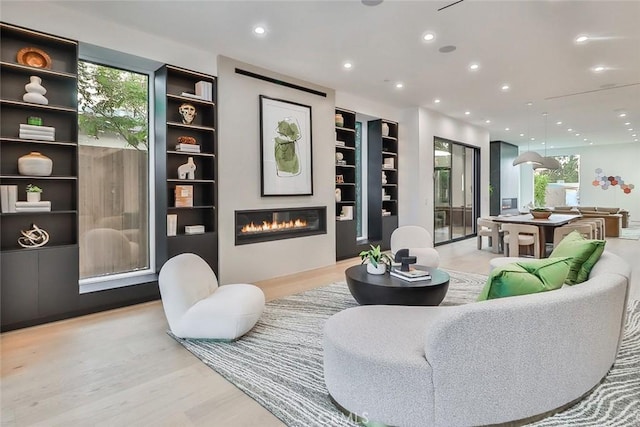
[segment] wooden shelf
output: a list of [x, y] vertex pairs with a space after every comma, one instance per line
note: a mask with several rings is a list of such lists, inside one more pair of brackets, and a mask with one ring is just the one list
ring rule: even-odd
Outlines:
[[340, 165], [336, 164], [335, 166], [337, 167], [346, 168], [355, 168], [355, 165]]
[[209, 232], [205, 231], [204, 233], [190, 234], [183, 233], [179, 233], [175, 236], [167, 236], [168, 239], [174, 239], [178, 237], [187, 236], [195, 236], [208, 235], [213, 236], [217, 233], [213, 232]]
[[170, 154], [192, 156], [211, 157], [215, 157], [215, 154], [210, 153], [196, 152], [193, 153], [189, 152], [182, 151], [168, 150], [166, 154]]
[[44, 215], [42, 214], [50, 215], [54, 215], [59, 214], [64, 215], [73, 214], [77, 214], [77, 210], [53, 210], [49, 211], [41, 211], [25, 212], [21, 212], [1, 213], [0, 216], [17, 216], [38, 215]]
[[0, 179], [14, 179], [37, 180], [57, 180], [70, 181], [77, 180], [77, 176], [38, 176], [16, 175], [0, 175]]
[[344, 146], [336, 145], [336, 149], [343, 149], [355, 151], [357, 149], [354, 147], [348, 146]]
[[0, 61], [0, 66], [9, 70], [12, 70], [32, 75], [34, 74], [49, 77], [67, 79], [77, 79], [77, 75], [71, 73], [59, 71], [55, 71], [48, 69], [33, 67], [16, 63], [8, 62], [4, 61]]
[[395, 152], [386, 151], [382, 151], [383, 156], [384, 155], [397, 156], [397, 153]]
[[210, 106], [215, 106], [214, 102], [202, 99], [193, 98], [181, 95], [167, 94], [167, 98], [182, 102], [189, 102]]
[[215, 181], [211, 179], [196, 179], [192, 180], [186, 179], [167, 179], [167, 182], [184, 183], [184, 184], [193, 183], [215, 183]]
[[391, 140], [393, 141], [397, 141], [397, 138], [396, 137], [386, 136], [382, 136], [383, 139]]
[[37, 144], [50, 145], [55, 145], [77, 147], [78, 145], [76, 142], [68, 141], [47, 141], [41, 140], [27, 139], [11, 137], [0, 137], [0, 142], [8, 142]]
[[343, 127], [340, 127], [336, 126], [335, 129], [339, 131], [344, 131], [351, 132], [355, 133], [355, 129]]
[[168, 121], [167, 126], [186, 129], [191, 129], [207, 131], [211, 132], [215, 132], [215, 129], [212, 127], [196, 125], [190, 125], [177, 122]]
[[343, 183], [336, 183], [336, 185], [347, 186], [354, 186], [357, 184], [349, 182], [345, 182]]
[[30, 103], [22, 101], [13, 100], [1, 99], [0, 104], [21, 108], [30, 109], [34, 108], [40, 110], [56, 112], [60, 112], [71, 113], [77, 114], [77, 108], [63, 106], [51, 105], [45, 105]]
[[355, 200], [343, 200], [341, 201], [336, 201], [337, 204], [355, 204]]
[[215, 206], [211, 205], [196, 205], [198, 206], [186, 207], [175, 207], [169, 206], [168, 209], [171, 210], [179, 210], [198, 209], [215, 209]]
[[166, 69], [174, 73], [184, 74], [184, 75], [193, 77], [204, 80], [215, 82], [216, 78], [210, 75], [195, 71], [179, 67], [172, 65], [165, 65]]

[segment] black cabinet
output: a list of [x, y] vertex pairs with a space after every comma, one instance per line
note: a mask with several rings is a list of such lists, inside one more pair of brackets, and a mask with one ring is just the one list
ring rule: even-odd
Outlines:
[[[159, 269], [171, 257], [184, 252], [193, 252], [205, 259], [214, 271], [218, 273], [217, 258], [217, 137], [216, 133], [217, 115], [216, 95], [217, 79], [213, 76], [167, 64], [157, 71], [155, 80], [156, 98], [156, 181], [157, 187], [166, 189], [157, 200], [159, 208], [156, 218], [157, 230], [156, 241], [165, 243], [157, 253], [157, 264]], [[179, 176], [178, 167], [192, 161], [196, 168], [194, 178]], [[191, 200], [187, 207], [177, 202], [176, 194], [184, 188]], [[194, 119], [186, 124], [180, 112], [184, 106], [195, 112]], [[204, 233], [190, 234], [187, 228], [192, 226], [204, 226]], [[175, 234], [167, 228], [167, 222], [175, 221]]]
[[[75, 309], [79, 295], [78, 270], [77, 160], [78, 156], [77, 135], [77, 70], [78, 42], [6, 24], [1, 22], [0, 68], [2, 75], [0, 83], [0, 185], [17, 187], [17, 201], [26, 201], [26, 188], [29, 183], [42, 188], [42, 200], [51, 202], [51, 211], [13, 212], [14, 208], [5, 202], [0, 218], [1, 278], [2, 330], [12, 329], [16, 325], [33, 323], [37, 319], [55, 316]], [[38, 152], [54, 161], [50, 176], [32, 176], [19, 174], [18, 159], [31, 152]], [[17, 243], [22, 230], [28, 230], [34, 223], [50, 235], [47, 245], [37, 248], [23, 248]], [[48, 104], [29, 103], [23, 100], [26, 85], [33, 77], [41, 78]], [[28, 125], [29, 118], [37, 117], [42, 126], [55, 128], [55, 138], [29, 137], [21, 134], [21, 125]], [[26, 61], [19, 53], [24, 48], [39, 52], [40, 58], [49, 58], [43, 63]]]

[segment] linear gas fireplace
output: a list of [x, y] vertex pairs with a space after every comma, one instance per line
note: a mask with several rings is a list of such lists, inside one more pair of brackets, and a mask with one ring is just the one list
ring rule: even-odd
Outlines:
[[308, 208], [291, 208], [235, 211], [235, 245], [241, 245], [276, 240], [293, 238], [327, 233], [326, 220], [326, 207], [312, 207]]

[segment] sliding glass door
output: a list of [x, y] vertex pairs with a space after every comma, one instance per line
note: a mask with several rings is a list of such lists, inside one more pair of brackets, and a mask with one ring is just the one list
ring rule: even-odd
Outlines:
[[478, 205], [478, 196], [476, 192], [478, 176], [477, 169], [479, 152], [477, 148], [435, 137], [434, 142], [434, 237], [436, 245], [473, 236], [476, 232], [475, 228]]

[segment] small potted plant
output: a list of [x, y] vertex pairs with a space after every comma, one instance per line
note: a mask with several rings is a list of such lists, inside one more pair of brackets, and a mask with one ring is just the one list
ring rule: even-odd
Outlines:
[[363, 265], [365, 262], [367, 265], [367, 272], [371, 274], [384, 274], [392, 262], [391, 258], [385, 253], [382, 252], [379, 245], [376, 246], [370, 245], [370, 249], [365, 251], [360, 252], [359, 256], [361, 257]]
[[30, 202], [39, 202], [41, 198], [41, 194], [43, 190], [39, 187], [31, 184], [28, 184], [26, 188], [27, 196], [27, 201]]

